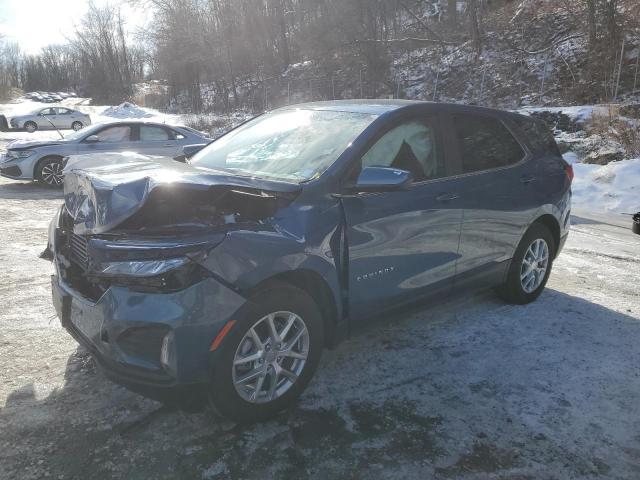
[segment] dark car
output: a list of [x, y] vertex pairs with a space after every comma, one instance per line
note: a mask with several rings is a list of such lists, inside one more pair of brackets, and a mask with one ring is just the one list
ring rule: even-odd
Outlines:
[[310, 381], [324, 347], [333, 345], [348, 329], [387, 310], [430, 296], [471, 288], [494, 287], [507, 302], [522, 304], [535, 300], [545, 287], [553, 262], [565, 242], [569, 227], [572, 169], [562, 158], [548, 129], [534, 119], [502, 111], [445, 104], [375, 100], [317, 103], [288, 107], [262, 115], [223, 136], [193, 156], [188, 164], [155, 159], [127, 161], [126, 155], [111, 165], [70, 171], [65, 179], [65, 203], [52, 223], [49, 244], [57, 268], [52, 280], [54, 304], [65, 328], [93, 353], [109, 378], [147, 395], [163, 399], [209, 398], [221, 413], [237, 421], [246, 422], [268, 417], [295, 401]]

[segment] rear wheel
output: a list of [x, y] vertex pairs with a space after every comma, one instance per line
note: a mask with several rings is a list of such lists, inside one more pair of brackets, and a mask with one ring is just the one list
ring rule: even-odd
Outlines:
[[24, 128], [27, 132], [31, 133], [35, 132], [38, 128], [36, 123], [32, 121], [29, 121], [24, 124]]
[[300, 396], [313, 376], [319, 362], [324, 344], [322, 319], [317, 306], [311, 297], [300, 289], [284, 284], [280, 284], [251, 297], [245, 306], [237, 313], [236, 322], [221, 344], [213, 370], [210, 391], [210, 397], [214, 407], [223, 415], [239, 423], [249, 423], [266, 419], [289, 406]]
[[72, 124], [72, 129], [75, 131], [77, 131], [83, 128], [84, 125], [79, 121], [74, 121]]
[[62, 172], [64, 167], [62, 158], [57, 157], [49, 157], [40, 161], [36, 168], [35, 177], [40, 183], [52, 188], [62, 188], [64, 176]]
[[534, 223], [525, 234], [517, 248], [509, 269], [506, 282], [498, 288], [499, 295], [507, 302], [517, 304], [525, 304], [534, 301], [541, 293], [545, 287], [551, 271], [556, 247], [553, 237], [548, 228], [541, 224]]

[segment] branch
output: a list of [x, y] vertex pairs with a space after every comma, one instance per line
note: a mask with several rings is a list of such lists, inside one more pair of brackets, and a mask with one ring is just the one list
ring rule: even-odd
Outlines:
[[452, 42], [444, 42], [440, 40], [424, 38], [408, 37], [403, 38], [393, 39], [371, 39], [355, 40], [355, 43], [384, 43], [382, 44], [391, 43], [403, 43], [408, 42], [431, 43], [436, 43], [442, 45], [442, 44], [456, 46], [460, 44]]
[[530, 55], [535, 55], [549, 51], [570, 40], [577, 38], [582, 37], [582, 34], [574, 34], [556, 42], [542, 49], [534, 51], [530, 51], [516, 46], [510, 41], [505, 39], [506, 43], [513, 49]]
[[422, 26], [426, 31], [434, 37], [441, 46], [441, 47], [444, 52], [444, 47], [445, 43], [443, 39], [434, 31], [420, 18], [415, 14], [406, 6], [404, 2], [400, 1], [398, 3]]

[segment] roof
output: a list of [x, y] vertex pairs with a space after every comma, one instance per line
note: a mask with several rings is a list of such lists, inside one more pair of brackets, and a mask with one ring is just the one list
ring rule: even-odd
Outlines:
[[427, 104], [428, 102], [409, 100], [387, 99], [363, 99], [361, 100], [339, 100], [315, 102], [291, 105], [277, 110], [307, 109], [314, 110], [347, 112], [379, 115], [408, 106], [420, 104]]
[[411, 100], [389, 99], [362, 99], [358, 100], [340, 100], [305, 103], [292, 105], [280, 108], [274, 111], [283, 111], [297, 109], [309, 109], [314, 110], [346, 112], [379, 115], [420, 105], [428, 106], [436, 110], [465, 111], [469, 113], [488, 113], [504, 115], [514, 115], [513, 113], [503, 110], [496, 109], [472, 105]]

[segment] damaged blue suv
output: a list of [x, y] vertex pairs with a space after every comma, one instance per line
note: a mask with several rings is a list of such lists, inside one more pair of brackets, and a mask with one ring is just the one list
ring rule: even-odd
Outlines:
[[138, 392], [161, 399], [209, 398], [220, 413], [242, 423], [269, 417], [294, 402], [308, 384], [325, 347], [335, 344], [349, 328], [386, 310], [430, 296], [471, 288], [493, 286], [507, 302], [522, 304], [535, 300], [544, 288], [554, 261], [566, 240], [569, 224], [572, 173], [546, 126], [529, 117], [483, 108], [419, 102], [370, 100], [315, 103], [278, 109], [249, 121], [194, 154], [187, 163], [142, 156], [112, 156], [85, 168], [81, 162], [65, 176], [64, 204], [50, 226], [49, 250], [54, 260], [53, 301], [63, 326], [92, 353], [108, 377]]

